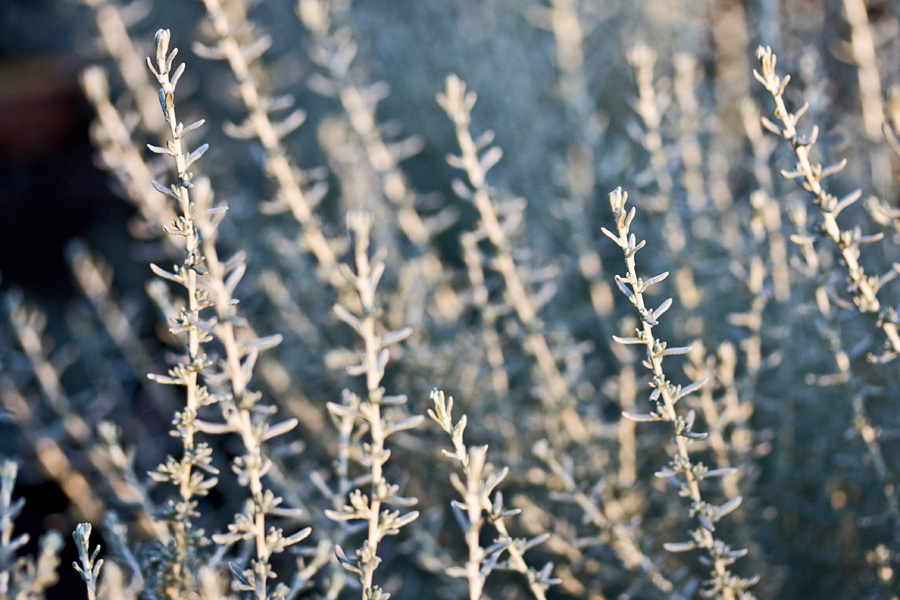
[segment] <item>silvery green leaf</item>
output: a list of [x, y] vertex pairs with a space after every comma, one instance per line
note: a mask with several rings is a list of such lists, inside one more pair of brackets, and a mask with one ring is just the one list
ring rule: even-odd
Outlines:
[[467, 424], [467, 415], [463, 414], [460, 419], [457, 423], [453, 428], [452, 433], [452, 438], [454, 442], [458, 441], [462, 442], [463, 434]]
[[233, 576], [237, 581], [238, 584], [243, 591], [251, 591], [255, 589], [247, 577], [244, 573], [243, 569], [234, 562], [229, 560], [228, 565]]
[[203, 156], [203, 154], [209, 149], [209, 144], [204, 143], [192, 152], [190, 154], [187, 159], [186, 168], [193, 164], [196, 161]]
[[635, 295], [631, 288], [623, 281], [622, 277], [616, 276], [615, 281], [619, 289], [626, 297], [631, 298]]
[[626, 252], [629, 257], [632, 256], [646, 245], [646, 240], [641, 240], [641, 243], [636, 243], [636, 237], [632, 234], [629, 238], [628, 248], [627, 248]]
[[283, 434], [295, 428], [299, 423], [298, 419], [294, 418], [290, 418], [275, 425], [268, 427], [262, 438], [263, 442]]
[[819, 236], [811, 235], [792, 234], [790, 237], [791, 241], [798, 245], [802, 245], [811, 244], [821, 238]]
[[667, 551], [674, 553], [678, 553], [683, 552], [690, 551], [697, 548], [697, 544], [692, 541], [684, 541], [686, 542], [668, 543], [664, 543], [663, 546]]
[[178, 199], [178, 196], [174, 192], [171, 187], [164, 186], [155, 180], [152, 180], [151, 182], [154, 188], [161, 193], [165, 194], [173, 198]]
[[218, 479], [215, 477], [211, 477], [196, 483], [192, 482], [191, 488], [195, 495], [205, 495], [218, 484]]
[[275, 125], [276, 133], [280, 139], [287, 136], [299, 127], [305, 122], [307, 116], [306, 111], [298, 108], [287, 117]]
[[491, 546], [485, 548], [485, 554], [490, 555], [494, 555], [499, 556], [505, 549], [509, 547], [513, 540], [507, 538], [495, 541]]
[[395, 495], [391, 495], [387, 500], [388, 503], [394, 506], [403, 507], [409, 507], [414, 506], [418, 504], [418, 499], [414, 497], [404, 497]]
[[224, 423], [215, 423], [196, 418], [194, 422], [198, 429], [204, 433], [213, 434], [225, 434], [230, 433], [236, 430], [232, 424]]
[[400, 431], [411, 429], [418, 427], [424, 419], [424, 415], [415, 415], [385, 427], [384, 437]]
[[665, 272], [649, 279], [643, 283], [643, 289], [646, 289], [653, 285], [661, 282], [667, 278], [670, 272]]
[[362, 571], [347, 557], [340, 545], [335, 545], [335, 554], [343, 568], [361, 578], [363, 575]]
[[849, 161], [845, 158], [840, 161], [822, 169], [820, 176], [820, 178], [823, 178], [841, 171], [845, 168]]
[[447, 154], [445, 157], [446, 162], [451, 166], [457, 169], [464, 170], [465, 166], [465, 162], [463, 161], [462, 157], [451, 154]]
[[360, 413], [358, 410], [349, 408], [340, 404], [332, 402], [328, 402], [326, 406], [329, 412], [334, 415], [340, 417], [359, 417]]
[[737, 509], [742, 503], [742, 496], [736, 496], [719, 507], [718, 508], [718, 516], [723, 517]]
[[502, 157], [503, 153], [502, 149], [498, 146], [492, 146], [484, 152], [479, 160], [479, 165], [483, 172], [487, 173], [490, 169], [498, 163]]
[[662, 353], [662, 356], [666, 356], [681, 355], [688, 353], [692, 348], [690, 345], [685, 347], [666, 348]]
[[[212, 536], [212, 541], [221, 546], [229, 546], [238, 542], [244, 539], [244, 533], [232, 532], [230, 533], [214, 533]], [[242, 572], [240, 576], [244, 576]]]
[[[625, 230], [631, 229], [629, 228], [636, 214], [636, 207], [632, 207], [627, 213], [625, 217], [623, 225]], [[627, 193], [623, 195], [623, 207], [625, 201], [627, 201]]]
[[382, 346], [387, 346], [401, 342], [409, 337], [413, 333], [413, 329], [410, 327], [404, 327], [402, 328], [385, 334], [381, 336], [381, 342]]
[[341, 304], [334, 304], [333, 310], [337, 317], [349, 325], [358, 333], [361, 331], [362, 323], [358, 317], [352, 313]]
[[283, 540], [283, 543], [285, 547], [295, 544], [301, 541], [309, 536], [312, 530], [310, 526], [303, 529], [288, 537]]
[[177, 86], [177, 84], [185, 69], [185, 63], [181, 63], [174, 73], [171, 77], [171, 82], [173, 89]]
[[327, 509], [324, 512], [327, 518], [333, 521], [341, 522], [360, 519], [364, 519], [366, 517], [355, 511], [338, 511]]
[[174, 156], [174, 153], [170, 149], [157, 146], [151, 144], [147, 144], [147, 148], [152, 152], [158, 154], [163, 154], [171, 156]]
[[884, 232], [879, 232], [874, 234], [860, 237], [855, 241], [860, 244], [865, 244], [874, 243], [880, 241], [884, 238]]
[[[809, 147], [815, 144], [818, 138], [819, 133], [819, 129], [818, 125], [813, 125], [810, 134], [807, 136], [799, 136], [795, 137], [794, 142], [796, 145]], [[798, 117], [808, 109], [808, 101], [801, 109], [795, 112], [795, 117]]]
[[235, 289], [242, 278], [246, 271], [246, 264], [243, 263], [239, 265], [229, 273], [224, 283], [224, 286], [229, 296], [232, 295]]
[[452, 472], [450, 475], [450, 480], [451, 484], [456, 490], [460, 495], [465, 496], [467, 493], [467, 487], [456, 472]]
[[562, 579], [551, 577], [553, 566], [553, 562], [547, 562], [538, 574], [537, 580], [544, 585], [558, 585], [562, 583]]
[[[465, 455], [461, 455], [457, 452], [446, 449], [441, 449], [440, 453], [444, 456], [461, 462], [465, 460]], [[451, 476], [452, 479], [452, 473]]]
[[458, 566], [451, 566], [444, 569], [446, 575], [452, 578], [468, 578], [468, 572], [466, 568]]
[[4, 544], [5, 548], [4, 549], [9, 551], [10, 553], [14, 553], [20, 549], [28, 543], [31, 539], [29, 533], [22, 533]]
[[160, 89], [158, 93], [158, 97], [164, 117], [165, 121], [168, 122], [169, 120], [169, 116], [168, 111], [166, 107], [166, 95], [163, 89]]
[[622, 416], [632, 421], [639, 422], [649, 422], [663, 420], [659, 416], [654, 414], [648, 413], [634, 413], [626, 411], [622, 411]]
[[386, 518], [386, 514], [394, 514], [392, 513], [382, 513], [383, 527], [384, 535], [394, 535], [398, 534], [400, 529], [417, 519], [419, 515], [419, 511], [411, 511], [404, 515], [395, 517], [390, 519]]
[[614, 241], [618, 246], [623, 247], [623, 244], [619, 236], [614, 234], [610, 231], [604, 227], [601, 227], [601, 231], [608, 237]]
[[470, 523], [466, 512], [467, 508], [463, 503], [454, 500], [451, 503], [451, 510], [460, 527], [463, 532], [468, 532], [470, 527]]
[[[842, 198], [837, 204], [832, 212], [836, 216], [847, 207], [858, 201], [862, 194], [861, 189], [857, 189]], [[846, 159], [843, 163], [846, 164]]]
[[201, 119], [183, 128], [182, 135], [190, 132], [200, 127], [205, 123], [205, 119]]
[[473, 197], [472, 190], [459, 178], [453, 178], [451, 181], [451, 187], [453, 190], [462, 200], [471, 201]]
[[783, 132], [781, 128], [777, 126], [774, 122], [765, 117], [761, 117], [760, 120], [763, 127], [769, 131], [777, 135], [782, 136]]
[[551, 535], [547, 532], [546, 532], [534, 537], [527, 541], [525, 543], [520, 550], [524, 552], [546, 541]]
[[407, 395], [401, 394], [395, 394], [391, 395], [386, 395], [382, 397], [381, 404], [383, 406], [399, 406], [407, 403], [408, 399]]
[[694, 409], [690, 409], [687, 414], [685, 421], [686, 427], [687, 430], [691, 430], [695, 422], [696, 416], [696, 412]]
[[255, 132], [251, 122], [247, 119], [239, 125], [237, 125], [229, 121], [225, 121], [222, 127], [225, 134], [233, 139], [246, 140], [255, 138]]
[[703, 387], [707, 382], [709, 378], [704, 378], [685, 387], [680, 389], [678, 393], [673, 400], [676, 402], [681, 399], [689, 395]]
[[672, 298], [669, 298], [663, 302], [657, 309], [652, 312], [652, 318], [654, 321], [658, 321], [659, 317], [663, 315], [671, 306], [673, 302]]
[[488, 129], [477, 138], [474, 143], [475, 143], [476, 147], [480, 150], [488, 146], [495, 139], [496, 135], [495, 131]]
[[390, 354], [387, 348], [383, 348], [379, 353], [376, 360], [376, 368], [377, 372], [383, 374], [389, 359]]
[[244, 346], [245, 349], [252, 349], [258, 352], [261, 352], [278, 346], [283, 340], [283, 336], [280, 334], [274, 334], [262, 337], [247, 343]]
[[157, 80], [159, 79], [159, 72], [154, 67], [150, 57], [146, 57], [145, 61], [148, 68]]
[[261, 35], [252, 42], [242, 48], [242, 53], [246, 62], [251, 63], [257, 59], [272, 46], [272, 38], [268, 35]]
[[152, 263], [150, 263], [150, 267], [151, 271], [159, 277], [181, 284], [184, 282], [182, 277], [173, 273], [167, 271], [163, 269]]
[[157, 383], [168, 385], [184, 385], [184, 380], [164, 375], [150, 373], [147, 374], [147, 378]]
[[345, 368], [345, 370], [349, 375], [354, 376], [360, 376], [366, 374], [366, 366], [363, 364], [359, 364], [355, 365], [352, 365]]
[[622, 344], [644, 344], [644, 341], [636, 337], [631, 337], [625, 338], [614, 335], [612, 337], [615, 342]]
[[385, 269], [385, 265], [383, 261], [383, 253], [379, 253], [373, 260], [372, 269], [369, 278], [370, 284], [373, 290], [377, 288]]
[[727, 468], [714, 469], [707, 472], [704, 476], [704, 478], [719, 477], [732, 474], [738, 471], [736, 468], [731, 467]]
[[[504, 466], [501, 470], [495, 473], [492, 473], [486, 477], [482, 485], [483, 493], [489, 494], [505, 479], [509, 472], [509, 467]], [[485, 450], [488, 447], [484, 446]]]
[[192, 45], [192, 51], [199, 57], [209, 60], [223, 60], [225, 56], [224, 52], [218, 48], [213, 48], [204, 44], [195, 41]]
[[287, 109], [293, 106], [296, 101], [296, 97], [292, 94], [284, 94], [277, 96], [271, 96], [265, 99], [266, 110], [275, 112]]

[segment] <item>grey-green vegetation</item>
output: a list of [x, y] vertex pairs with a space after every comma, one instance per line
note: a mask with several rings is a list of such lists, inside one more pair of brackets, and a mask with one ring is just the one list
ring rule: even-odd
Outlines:
[[[900, 117], [899, 7], [852, 0], [815, 7], [807, 3], [542, 0], [376, 1], [349, 0], [144, 2], [84, 0], [77, 26], [96, 46], [79, 79], [95, 115], [92, 135], [97, 159], [135, 215], [105, 257], [83, 239], [70, 242], [67, 255], [80, 296], [52, 315], [21, 290], [6, 289], [0, 344], [0, 600], [53, 598], [128, 599], [471, 598], [600, 599], [900, 598], [900, 293], [900, 207], [897, 203]], [[68, 499], [35, 544], [16, 527], [24, 508], [41, 500], [16, 493], [16, 479], [51, 484]], [[77, 558], [67, 579], [59, 562], [67, 538]]]

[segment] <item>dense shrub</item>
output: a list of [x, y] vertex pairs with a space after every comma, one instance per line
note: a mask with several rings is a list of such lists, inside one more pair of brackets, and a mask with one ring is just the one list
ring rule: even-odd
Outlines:
[[[900, 211], [895, 205], [900, 98], [894, 89], [896, 8], [846, 0], [839, 6], [579, 2], [575, 0], [421, 2], [325, 0], [257, 3], [239, 0], [121, 5], [113, 0], [87, 0], [76, 25], [105, 51], [81, 72], [81, 85], [97, 116], [91, 131], [97, 159], [135, 215], [112, 239], [70, 241], [66, 255], [81, 295], [53, 313], [16, 288], [4, 291], [7, 324], [2, 331], [0, 513], [0, 598], [81, 597], [84, 586], [57, 581], [62, 540], [52, 527], [69, 528], [89, 598], [504, 598], [897, 598], [900, 593], [898, 302]], [[16, 518], [42, 498], [14, 493], [16, 478], [62, 490], [69, 505], [45, 521], [39, 548], [17, 532]]]

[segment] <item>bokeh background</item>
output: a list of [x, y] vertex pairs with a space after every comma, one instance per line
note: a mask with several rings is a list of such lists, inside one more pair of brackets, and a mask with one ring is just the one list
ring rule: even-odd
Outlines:
[[[553, 533], [534, 564], [553, 559], [564, 582], [551, 593], [556, 598], [666, 598], [641, 570], [624, 562], [611, 533], [559, 498], [569, 491], [533, 446], [542, 439], [541, 378], [522, 341], [530, 330], [515, 318], [486, 248], [487, 300], [474, 292], [462, 238], [478, 226], [478, 214], [455, 190], [446, 154], [458, 152], [453, 127], [434, 98], [452, 72], [478, 94], [472, 126], [477, 134], [491, 128], [504, 155], [488, 176], [498, 202], [526, 198], [521, 225], [510, 229], [517, 261], [532, 276], [540, 322], [580, 413], [594, 425], [589, 444], [569, 439], [557, 457], [572, 459], [575, 484], [628, 531], [678, 589], [693, 592], [705, 570], [692, 555], [667, 555], [661, 547], [686, 535], [684, 502], [651, 475], [666, 462], [666, 433], [650, 424], [625, 425], [619, 415], [631, 403], [646, 409], [646, 381], [637, 356], [610, 343], [610, 334], [628, 332], [634, 319], [611, 279], [623, 270], [617, 250], [599, 230], [613, 225], [605, 194], [618, 185], [628, 189], [639, 212], [634, 228], [649, 241], [640, 266], [646, 276], [669, 270], [674, 307], [660, 328], [674, 346], [694, 343], [699, 352], [675, 366], [680, 383], [711, 373], [710, 394], [693, 405], [722, 441], [697, 449], [706, 460], [739, 466], [744, 507], [721, 529], [751, 552], [738, 572], [760, 575], [759, 598], [897, 598], [900, 516], [896, 515], [900, 386], [896, 362], [871, 366], [864, 357], [882, 344], [878, 327], [834, 299], [843, 295], [838, 256], [823, 243], [816, 272], [788, 236], [816, 225], [808, 194], [778, 174], [794, 165], [790, 145], [753, 128], [774, 106], [752, 75], [757, 45], [771, 45], [793, 82], [785, 94], [790, 105], [810, 104], [802, 129], [818, 124], [817, 160], [827, 164], [847, 157], [849, 166], [829, 182], [837, 196], [860, 187], [864, 198], [846, 222], [887, 236], [866, 255], [867, 270], [882, 273], [898, 261], [896, 221], [874, 207], [897, 207], [896, 162], [880, 130], [900, 120], [900, 3], [889, 1], [700, 1], [366, 0], [332, 2], [334, 28], [357, 47], [346, 80], [380, 98], [372, 108], [380, 135], [417, 151], [398, 163], [420, 214], [434, 228], [425, 250], [401, 234], [379, 178], [337, 98], [326, 93], [335, 78], [316, 59], [318, 41], [297, 17], [293, 1], [232, 2], [230, 18], [254, 25], [241, 39], [272, 38], [253, 75], [268, 95], [292, 94], [307, 121], [283, 141], [295, 164], [329, 186], [317, 210], [324, 233], [340, 247], [348, 210], [362, 207], [376, 214], [374, 244], [389, 253], [382, 291], [388, 325], [412, 324], [417, 334], [388, 370], [389, 386], [410, 396], [410, 411], [424, 414], [430, 389], [443, 388], [469, 414], [472, 442], [491, 444], [493, 462], [512, 467], [508, 494], [523, 510], [519, 534]], [[329, 311], [338, 294], [317, 276], [315, 262], [296, 245], [297, 222], [259, 210], [275, 194], [258, 143], [231, 138], [223, 131], [246, 115], [227, 64], [198, 57], [193, 43], [215, 44], [202, 1], [6, 0], [0, 4], [0, 280], [6, 321], [0, 332], [3, 405], [15, 416], [0, 425], [0, 452], [23, 465], [16, 493], [28, 501], [17, 527], [36, 537], [45, 530], [71, 531], [75, 523], [114, 508], [138, 524], [142, 514], [92, 458], [104, 448], [94, 429], [102, 421], [117, 423], [123, 445], [135, 451], [135, 472], [146, 473], [178, 447], [166, 433], [178, 394], [153, 388], [141, 366], [164, 370], [175, 350], [146, 291], [150, 262], [169, 262], [172, 249], [146, 228], [90, 139], [94, 110], [79, 88], [79, 72], [90, 64], [108, 71], [113, 102], [126, 117], [147, 97], [127, 83], [99, 33], [102, 10], [115, 7], [140, 55], [150, 55], [155, 30], [168, 27], [187, 67], [178, 98], [181, 120], [207, 119], [198, 139], [211, 145], [198, 167], [230, 207], [220, 235], [224, 252], [246, 249], [249, 275], [238, 289], [245, 315], [261, 335], [280, 331], [286, 340], [263, 367], [258, 386], [302, 424], [293, 439], [307, 450], [282, 457], [285, 480], [317, 524], [323, 504], [307, 474], [330, 469], [336, 434], [324, 406], [354, 384], [340, 369], [356, 342]], [[446, 471], [427, 466], [444, 442], [433, 428], [397, 442], [394, 469], [423, 506], [422, 529], [390, 546], [388, 587], [400, 598], [440, 585], [442, 597], [462, 597], [436, 573], [430, 539], [460, 559], [462, 544], [445, 504], [452, 496]], [[71, 270], [86, 248], [110, 269], [110, 293], [132, 326], [140, 361], [104, 328], [102, 310]], [[13, 325], [22, 309], [44, 315], [42, 354], [59, 377], [59, 390], [52, 393]], [[49, 473], [38, 457], [43, 439], [53, 441], [96, 496], [79, 506], [62, 475]], [[572, 30], [553, 30], [550, 11], [570, 5], [582, 35], [577, 54], [560, 53]], [[205, 508], [211, 530], [236, 507], [232, 487], [213, 496]], [[68, 557], [54, 598], [82, 597]], [[158, 123], [136, 118], [133, 135], [138, 147], [159, 141]], [[500, 577], [493, 597], [523, 598], [520, 581]], [[436, 256], [445, 274], [431, 278], [410, 267]], [[63, 423], [66, 410], [79, 415], [88, 429], [79, 439]], [[497, 336], [503, 364], [493, 365], [486, 330]], [[143, 153], [161, 180], [168, 166]], [[852, 377], [840, 372], [840, 352], [847, 354]], [[863, 26], [875, 54], [862, 51]], [[885, 305], [896, 305], [897, 293], [885, 290]], [[167, 491], [153, 488], [152, 499], [161, 503]], [[491, 369], [509, 379], [503, 390]], [[146, 74], [150, 103], [156, 86]], [[235, 451], [223, 440], [223, 457]]]

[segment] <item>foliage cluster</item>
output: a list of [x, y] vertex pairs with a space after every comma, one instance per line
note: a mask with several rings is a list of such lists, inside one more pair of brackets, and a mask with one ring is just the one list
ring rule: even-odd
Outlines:
[[59, 596], [125, 599], [463, 598], [900, 598], [900, 292], [900, 208], [895, 206], [900, 98], [896, 52], [897, 7], [846, 0], [818, 10], [805, 3], [697, 3], [524, 0], [398, 2], [205, 0], [177, 6], [83, 0], [83, 13], [103, 58], [81, 71], [81, 85], [96, 114], [91, 139], [114, 188], [136, 211], [115, 255], [103, 256], [83, 240], [69, 243], [68, 259], [81, 296], [52, 316], [19, 290], [6, 290], [0, 344], [0, 451], [10, 456], [0, 467], [0, 600], [53, 597], [64, 539], [52, 530], [35, 545], [16, 530], [16, 517], [37, 498], [15, 497], [15, 480], [50, 481], [69, 499], [67, 511], [53, 519], [72, 530], [80, 588]]

